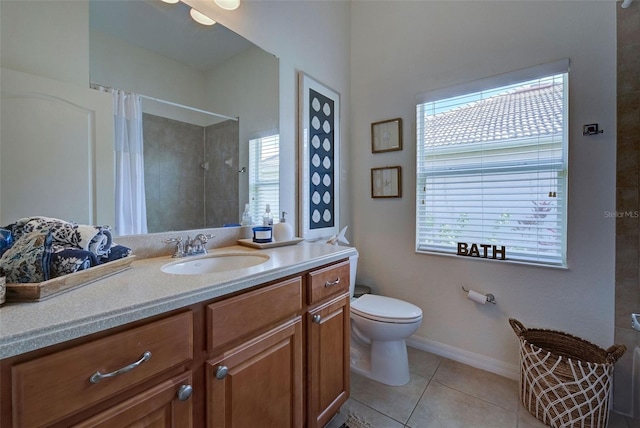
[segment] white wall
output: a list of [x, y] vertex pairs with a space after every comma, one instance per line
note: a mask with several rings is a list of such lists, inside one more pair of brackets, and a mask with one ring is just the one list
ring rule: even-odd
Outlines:
[[[232, 117], [241, 117], [241, 132], [254, 135], [262, 131], [277, 129], [279, 125], [278, 116], [278, 110], [277, 102], [279, 98], [278, 81], [278, 61], [270, 54], [259, 48], [253, 47], [230, 59], [207, 74], [204, 89], [206, 96], [207, 108], [217, 111]], [[276, 83], [272, 85], [265, 85], [264, 81]]]
[[[518, 360], [517, 339], [507, 322], [511, 316], [531, 327], [552, 328], [573, 333], [608, 348], [613, 342], [614, 294], [614, 219], [606, 218], [604, 212], [615, 208], [615, 2], [487, 2], [381, 2], [353, 1], [351, 15], [351, 114], [353, 222], [354, 243], [360, 252], [358, 282], [372, 287], [375, 292], [408, 300], [422, 308], [425, 317], [413, 344], [510, 376], [516, 375]], [[568, 270], [509, 264], [502, 262], [415, 253], [415, 94], [564, 58], [571, 59], [569, 91], [570, 107]], [[400, 152], [371, 155], [370, 123], [396, 117], [404, 118], [404, 149]], [[396, 164], [403, 167], [403, 198], [383, 200], [370, 198], [370, 168]], [[497, 305], [478, 305], [465, 298], [461, 285], [496, 295]], [[605, 133], [595, 137], [582, 137], [582, 124], [598, 122]]]
[[0, 66], [61, 81], [78, 85], [87, 85], [89, 77], [89, 64], [87, 59], [89, 47], [88, 30], [88, 3], [84, 1], [1, 1], [2, 10], [0, 30], [1, 51]]
[[[106, 86], [133, 92], [176, 103], [201, 109], [206, 109], [205, 83], [206, 75], [202, 72], [167, 57], [129, 43], [99, 31], [91, 30], [90, 35], [89, 65], [91, 82]], [[148, 113], [207, 127], [216, 121], [212, 117], [148, 100], [143, 100], [143, 111]]]
[[[270, 54], [258, 48], [251, 48], [229, 59], [215, 69], [204, 72], [146, 49], [131, 44], [99, 31], [91, 30], [90, 35], [91, 40], [89, 56], [91, 82], [129, 91], [231, 117], [240, 117], [244, 126], [249, 128], [244, 133], [278, 129], [278, 107], [272, 100], [278, 100], [278, 61]], [[145, 112], [206, 127], [226, 119], [191, 111], [144, 99], [142, 104]], [[264, 85], [264, 81], [277, 83], [274, 85]]]
[[[84, 65], [81, 60], [88, 52], [88, 39], [79, 41], [76, 37], [78, 25], [73, 22], [80, 21], [83, 16], [88, 17], [88, 4], [75, 5], [68, 1], [61, 7], [33, 2], [20, 2], [0, 1], [0, 66], [6, 68], [50, 78], [68, 83], [79, 84], [84, 81], [88, 82], [88, 62]], [[54, 39], [60, 42], [56, 47], [41, 41]], [[85, 19], [84, 27], [88, 31], [88, 20]]]

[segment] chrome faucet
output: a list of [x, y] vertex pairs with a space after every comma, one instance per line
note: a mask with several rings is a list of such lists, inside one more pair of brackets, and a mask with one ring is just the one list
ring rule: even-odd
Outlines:
[[205, 246], [209, 239], [213, 238], [215, 236], [210, 234], [208, 235], [202, 233], [197, 235], [192, 241], [189, 237], [187, 241], [188, 242], [187, 247], [187, 254], [192, 255], [207, 254], [207, 250]]
[[209, 239], [214, 238], [214, 235], [201, 233], [192, 239], [189, 235], [184, 243], [183, 242], [182, 237], [172, 238], [165, 240], [166, 243], [176, 243], [176, 249], [172, 257], [177, 258], [188, 256], [207, 254], [207, 250], [205, 246]]
[[163, 241], [166, 243], [175, 243], [176, 245], [175, 251], [173, 255], [171, 256], [174, 258], [178, 258], [183, 257], [186, 255], [184, 249], [184, 245], [182, 241], [182, 237], [178, 237], [176, 238], [170, 238]]

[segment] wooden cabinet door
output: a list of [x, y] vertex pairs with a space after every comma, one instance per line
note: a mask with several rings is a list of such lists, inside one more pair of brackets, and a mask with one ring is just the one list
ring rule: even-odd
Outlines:
[[307, 327], [307, 372], [308, 380], [307, 403], [307, 428], [324, 427], [348, 398], [350, 383], [349, 370], [350, 334], [350, 317], [349, 294], [344, 295], [308, 312]]
[[206, 362], [206, 372], [206, 398], [207, 426], [211, 428], [245, 428], [249, 427], [272, 428], [297, 428], [303, 425], [302, 321], [300, 316]]
[[191, 383], [191, 372], [175, 377], [159, 384], [75, 426], [75, 428], [110, 428], [117, 427], [140, 428], [189, 428], [193, 427], [192, 416], [192, 401], [190, 389]]

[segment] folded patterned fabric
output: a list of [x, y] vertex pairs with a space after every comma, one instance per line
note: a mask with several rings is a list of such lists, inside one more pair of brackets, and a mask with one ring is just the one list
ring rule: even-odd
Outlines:
[[51, 259], [50, 270], [51, 279], [90, 268], [98, 264], [98, 258], [93, 252], [75, 248], [63, 247], [64, 246], [54, 245]]
[[92, 252], [99, 257], [107, 255], [112, 245], [112, 236], [109, 226], [103, 226], [79, 225], [59, 219], [41, 216], [34, 216], [20, 219], [15, 223], [6, 227], [12, 232], [15, 239], [19, 239], [24, 234], [36, 230], [46, 229], [50, 230], [55, 244], [75, 247]]
[[6, 250], [0, 259], [0, 273], [5, 276], [8, 283], [20, 283], [41, 282], [50, 279], [50, 266], [52, 250], [52, 233], [47, 229], [40, 229], [23, 234], [20, 239], [16, 240], [10, 248]]
[[99, 257], [106, 256], [108, 255], [112, 246], [112, 235], [110, 229], [106, 226], [99, 227], [97, 226], [79, 226], [78, 229], [83, 237], [87, 238], [91, 237], [87, 245], [82, 247], [84, 249], [92, 252]]
[[13, 235], [11, 231], [7, 229], [0, 228], [0, 257], [6, 251], [13, 245]]
[[97, 259], [99, 264], [106, 263], [126, 257], [132, 254], [132, 250], [125, 246], [117, 244], [112, 244], [111, 248], [108, 254]]
[[5, 275], [10, 283], [40, 282], [83, 270], [129, 256], [132, 252], [130, 248], [113, 243], [111, 231], [108, 226], [81, 225], [54, 218], [40, 216], [24, 217], [12, 224], [0, 229], [0, 275]]

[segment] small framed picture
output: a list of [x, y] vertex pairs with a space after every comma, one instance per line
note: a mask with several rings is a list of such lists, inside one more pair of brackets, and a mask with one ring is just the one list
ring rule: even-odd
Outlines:
[[371, 126], [372, 153], [378, 153], [402, 150], [402, 118], [396, 118], [394, 119], [372, 123]]
[[392, 167], [372, 168], [371, 171], [371, 198], [398, 198], [402, 196], [402, 187], [401, 183], [402, 175], [400, 166], [390, 166]]

